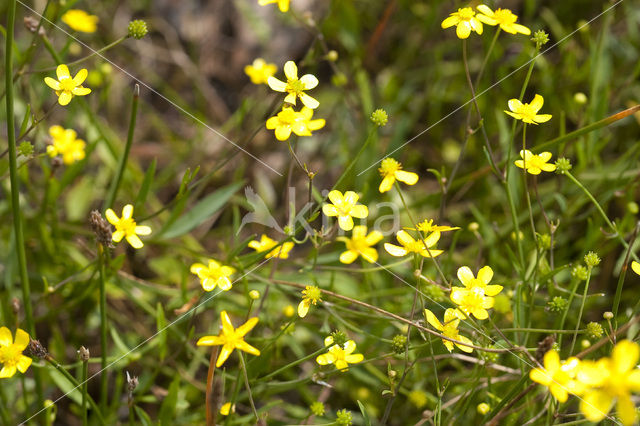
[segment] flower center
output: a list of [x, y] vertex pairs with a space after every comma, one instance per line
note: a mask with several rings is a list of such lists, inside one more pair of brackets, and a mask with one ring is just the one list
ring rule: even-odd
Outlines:
[[517, 15], [514, 15], [510, 10], [506, 9], [497, 9], [494, 13], [494, 19], [500, 24], [510, 24], [515, 23], [517, 19]]
[[347, 241], [347, 249], [349, 250], [353, 250], [361, 253], [361, 252], [370, 247], [367, 243], [365, 238], [352, 238], [351, 240]]
[[402, 168], [400, 164], [395, 160], [391, 158], [387, 158], [382, 161], [381, 166], [379, 169], [379, 171], [382, 176], [386, 176], [393, 175], [394, 173]]
[[541, 166], [545, 164], [545, 162], [537, 155], [533, 155], [529, 160], [525, 162], [525, 166], [528, 168], [536, 168], [541, 169]]
[[8, 366], [12, 366], [17, 364], [17, 360], [22, 351], [17, 350], [16, 346], [12, 344], [11, 346], [0, 347], [0, 362]]
[[474, 287], [468, 293], [464, 301], [466, 306], [471, 307], [475, 307], [480, 306], [484, 298], [484, 291], [482, 288]]
[[127, 235], [135, 234], [136, 222], [131, 218], [127, 218], [129, 219], [121, 219], [117, 226], [118, 230], [122, 231]]
[[532, 106], [526, 103], [522, 105], [522, 107], [516, 112], [519, 114], [524, 118], [527, 118], [533, 121], [534, 118], [537, 112]]
[[468, 8], [464, 8], [458, 9], [458, 17], [462, 20], [469, 21], [474, 17], [475, 13], [472, 8], [466, 7]]
[[285, 108], [279, 113], [278, 114], [278, 119], [282, 124], [286, 125], [290, 125], [294, 123], [297, 119], [297, 114], [290, 108]]
[[299, 94], [303, 92], [305, 88], [303, 83], [301, 80], [297, 79], [292, 80], [288, 79], [287, 84], [287, 92], [292, 93]]
[[431, 220], [426, 220], [418, 224], [417, 227], [418, 230], [424, 233], [428, 233], [432, 231], [433, 225], [433, 219]]
[[59, 80], [63, 91], [72, 91], [76, 86], [72, 79], [69, 77], [64, 77]]

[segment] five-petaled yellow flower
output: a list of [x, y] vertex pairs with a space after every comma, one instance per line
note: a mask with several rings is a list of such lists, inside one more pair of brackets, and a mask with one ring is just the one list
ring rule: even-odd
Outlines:
[[[261, 252], [271, 250], [266, 254], [265, 258], [270, 258], [274, 257], [282, 259], [286, 259], [289, 257], [289, 253], [294, 246], [294, 242], [285, 242], [277, 247], [278, 242], [268, 237], [267, 235], [263, 234], [260, 240], [253, 240], [248, 243], [248, 247], [255, 249], [257, 252]], [[272, 248], [276, 247], [275, 249]]]
[[632, 261], [631, 265], [631, 269], [637, 274], [640, 275], [640, 263], [636, 261]]
[[541, 171], [550, 172], [557, 170], [555, 164], [548, 163], [552, 156], [551, 152], [543, 152], [539, 154], [533, 154], [528, 150], [521, 150], [520, 153], [522, 160], [517, 160], [513, 163], [518, 167], [524, 169], [529, 173], [533, 175], [537, 175], [541, 173]]
[[229, 277], [235, 272], [235, 268], [224, 265], [210, 258], [207, 265], [199, 263], [194, 263], [190, 268], [190, 272], [198, 276], [205, 291], [212, 291], [216, 286], [224, 291], [229, 291], [232, 287], [232, 283]]
[[327, 195], [332, 204], [323, 204], [323, 212], [325, 215], [330, 217], [337, 216], [339, 227], [346, 231], [353, 230], [354, 224], [352, 217], [359, 218], [364, 218], [368, 216], [368, 209], [366, 205], [357, 204], [359, 197], [354, 191], [346, 191], [343, 195], [340, 191], [334, 190]]
[[266, 123], [266, 128], [270, 130], [275, 130], [275, 135], [278, 140], [285, 141], [289, 138], [292, 132], [299, 136], [312, 136], [311, 132], [322, 128], [325, 124], [325, 119], [320, 119], [312, 120], [313, 110], [304, 106], [299, 112], [294, 111], [292, 107], [288, 106], [284, 106], [280, 112], [275, 116], [268, 119]]
[[353, 364], [361, 362], [365, 357], [361, 354], [353, 354], [356, 348], [356, 343], [352, 340], [347, 340], [343, 346], [334, 343], [332, 336], [328, 336], [324, 342], [325, 346], [331, 346], [328, 353], [320, 355], [316, 358], [316, 362], [320, 365], [334, 364], [336, 368], [342, 372], [348, 371], [348, 364]]
[[71, 9], [62, 15], [61, 20], [66, 24], [73, 30], [88, 33], [92, 33], [96, 31], [97, 27], [98, 17], [94, 15], [91, 15], [86, 12], [82, 10], [76, 9]]
[[310, 74], [303, 75], [301, 78], [298, 78], [298, 70], [296, 64], [292, 61], [287, 61], [284, 66], [284, 73], [288, 81], [284, 82], [274, 77], [269, 77], [267, 82], [271, 89], [280, 92], [284, 92], [288, 93], [283, 101], [296, 106], [296, 99], [300, 98], [301, 102], [307, 107], [313, 109], [317, 108], [320, 105], [318, 101], [303, 91], [315, 88], [318, 84], [318, 80], [314, 75]]
[[317, 303], [322, 301], [321, 296], [322, 294], [320, 289], [316, 286], [306, 286], [304, 290], [302, 290], [303, 299], [298, 306], [298, 314], [300, 318], [304, 318], [307, 314], [311, 304], [316, 305]]
[[393, 158], [385, 158], [381, 163], [379, 171], [383, 179], [379, 187], [379, 192], [382, 193], [389, 191], [392, 187], [396, 180], [406, 183], [408, 185], [413, 185], [417, 183], [419, 177], [416, 173], [404, 171], [402, 169], [402, 165]]
[[14, 342], [11, 332], [8, 328], [4, 326], [0, 328], [0, 362], [3, 366], [0, 372], [0, 378], [8, 378], [13, 376], [17, 370], [24, 374], [32, 362], [32, 359], [21, 354], [27, 347], [30, 341], [28, 333], [21, 329], [17, 328]]
[[284, 13], [288, 11], [289, 9], [290, 0], [259, 0], [259, 5], [265, 5], [270, 4], [277, 3], [278, 6], [280, 11]]
[[257, 85], [262, 84], [266, 84], [269, 77], [271, 77], [276, 74], [277, 69], [277, 65], [271, 63], [267, 63], [264, 59], [260, 58], [256, 58], [251, 65], [247, 65], [244, 67], [244, 71], [250, 78], [252, 83]]
[[552, 114], [537, 114], [544, 104], [544, 98], [537, 93], [531, 103], [523, 103], [517, 99], [510, 99], [508, 102], [509, 111], [504, 110], [504, 112], [513, 117], [521, 120], [525, 123], [532, 124], [537, 124], [547, 122], [552, 118]]
[[[456, 314], [455, 309], [449, 308], [445, 310], [444, 319], [444, 323], [440, 323], [436, 316], [428, 309], [424, 310], [425, 317], [428, 323], [445, 336], [465, 343], [472, 344], [471, 340], [466, 337], [459, 335], [458, 327], [461, 319]], [[443, 343], [450, 353], [454, 348], [454, 342], [442, 338]], [[457, 343], [455, 344], [458, 348], [465, 352], [469, 353], [473, 352], [473, 348], [468, 346]]]
[[112, 240], [118, 244], [124, 237], [130, 245], [136, 249], [142, 248], [143, 244], [137, 235], [149, 235], [152, 231], [149, 226], [138, 226], [132, 217], [133, 211], [133, 205], [128, 204], [123, 207], [122, 214], [122, 218], [119, 218], [111, 208], [107, 209], [105, 215], [107, 219], [117, 230], [112, 235]]
[[67, 105], [74, 96], [83, 96], [88, 95], [91, 91], [91, 89], [83, 87], [82, 84], [88, 75], [88, 71], [86, 69], [82, 69], [77, 73], [75, 77], [71, 78], [68, 67], [63, 64], [59, 64], [56, 70], [58, 81], [50, 77], [45, 77], [44, 81], [50, 88], [54, 89], [58, 98], [58, 103], [63, 106]]
[[417, 228], [405, 228], [405, 229], [421, 231], [423, 234], [428, 234], [432, 232], [446, 232], [460, 229], [460, 227], [454, 227], [443, 225], [433, 225], [433, 219], [427, 220], [426, 218], [425, 220], [417, 224]]
[[516, 23], [518, 17], [508, 9], [503, 9], [499, 8], [493, 11], [487, 6], [483, 4], [476, 7], [482, 13], [478, 15], [478, 19], [484, 23], [492, 26], [499, 25], [500, 29], [508, 33], [513, 34], [520, 33], [526, 35], [530, 35], [532, 30], [522, 25]]
[[544, 386], [548, 387], [552, 395], [560, 402], [566, 402], [569, 393], [574, 394], [578, 394], [582, 392], [583, 387], [578, 381], [574, 380], [580, 364], [579, 358], [572, 357], [563, 363], [560, 362], [559, 354], [554, 350], [550, 350], [543, 356], [544, 368], [535, 368], [530, 371], [529, 375], [531, 380]]
[[450, 298], [458, 307], [457, 315], [462, 319], [472, 315], [481, 320], [489, 318], [487, 310], [493, 307], [494, 303], [493, 297], [500, 293], [504, 287], [497, 285], [488, 285], [494, 275], [492, 269], [488, 266], [481, 268], [478, 272], [477, 279], [473, 274], [470, 268], [463, 266], [456, 271], [458, 277], [465, 287], [453, 287], [451, 291]]
[[630, 396], [630, 392], [640, 392], [640, 369], [636, 368], [640, 355], [640, 347], [637, 343], [627, 340], [622, 340], [617, 343], [612, 352], [611, 358], [605, 357], [597, 361], [581, 361], [577, 374], [577, 380], [587, 387], [582, 396], [580, 409], [587, 419], [593, 422], [598, 422], [604, 419], [615, 401], [617, 400], [617, 414], [624, 425], [633, 425], [636, 421], [636, 409]]
[[258, 317], [253, 317], [235, 330], [226, 311], [221, 311], [221, 324], [222, 328], [220, 334], [216, 336], [204, 336], [197, 341], [197, 346], [215, 346], [222, 345], [215, 367], [221, 367], [228, 358], [234, 349], [238, 349], [256, 356], [260, 356], [260, 351], [256, 348], [250, 345], [244, 341], [244, 336], [255, 327], [258, 322]]
[[452, 13], [441, 23], [441, 27], [445, 29], [456, 25], [456, 34], [458, 38], [463, 39], [468, 38], [472, 30], [482, 35], [483, 29], [482, 23], [479, 19], [481, 15], [479, 12], [478, 14], [470, 7], [466, 7], [464, 8], [459, 8], [457, 12]]
[[420, 239], [416, 240], [408, 233], [404, 229], [397, 232], [396, 237], [398, 241], [402, 246], [398, 246], [390, 243], [385, 243], [384, 247], [387, 252], [393, 256], [399, 257], [404, 256], [410, 253], [417, 253], [424, 257], [435, 257], [443, 253], [443, 250], [433, 249], [432, 248], [438, 241], [440, 237], [440, 232], [434, 232], [427, 236], [424, 240]]
[[340, 255], [340, 262], [346, 264], [350, 264], [356, 260], [360, 256], [369, 263], [375, 263], [379, 257], [376, 249], [371, 246], [373, 246], [383, 239], [383, 235], [378, 231], [375, 230], [367, 234], [367, 227], [360, 225], [353, 228], [351, 239], [343, 236], [337, 238], [337, 240], [344, 242], [347, 250]]
[[52, 144], [47, 146], [47, 153], [51, 158], [61, 154], [64, 164], [68, 165], [85, 158], [85, 151], [84, 151], [86, 144], [82, 139], [76, 139], [77, 133], [71, 129], [65, 129], [61, 126], [55, 125], [50, 127], [49, 133], [52, 138]]

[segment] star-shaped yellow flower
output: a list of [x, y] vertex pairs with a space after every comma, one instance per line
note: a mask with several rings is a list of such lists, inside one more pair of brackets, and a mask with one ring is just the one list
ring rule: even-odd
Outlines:
[[533, 175], [537, 175], [541, 173], [541, 171], [552, 172], [556, 170], [556, 165], [554, 164], [548, 163], [552, 156], [551, 152], [543, 152], [537, 155], [533, 154], [528, 150], [521, 150], [520, 153], [522, 160], [517, 160], [513, 163], [518, 167], [524, 169], [529, 173]]
[[301, 78], [298, 78], [298, 70], [296, 64], [292, 61], [285, 62], [284, 71], [287, 81], [286, 83], [274, 77], [269, 77], [267, 82], [271, 89], [280, 92], [284, 92], [288, 93], [283, 102], [295, 105], [298, 97], [304, 105], [309, 108], [314, 109], [319, 106], [319, 102], [315, 99], [303, 92], [314, 88], [318, 85], [318, 80], [314, 75], [310, 74], [303, 75]]
[[463, 8], [459, 8], [458, 11], [453, 13], [441, 23], [441, 27], [445, 29], [456, 25], [456, 34], [458, 38], [465, 39], [469, 37], [472, 30], [479, 34], [483, 33], [483, 27], [482, 23], [478, 18], [480, 14], [476, 16], [476, 12], [470, 7]]
[[270, 4], [277, 3], [278, 6], [280, 11], [284, 13], [288, 11], [289, 9], [290, 0], [259, 0], [259, 5], [265, 5]]
[[27, 347], [30, 341], [29, 335], [24, 330], [17, 328], [14, 341], [11, 333], [8, 328], [4, 326], [0, 328], [0, 362], [3, 366], [0, 372], [0, 378], [8, 378], [13, 376], [17, 370], [24, 374], [32, 362], [32, 359], [21, 354]]
[[354, 191], [346, 191], [343, 195], [340, 191], [334, 190], [327, 195], [332, 204], [323, 204], [323, 212], [325, 215], [330, 217], [337, 216], [339, 227], [346, 231], [353, 230], [354, 224], [352, 217], [359, 218], [364, 218], [368, 216], [368, 209], [365, 205], [357, 204], [359, 197]]
[[99, 19], [97, 16], [88, 14], [88, 13], [82, 10], [76, 9], [70, 9], [62, 15], [61, 20], [66, 24], [73, 30], [88, 33], [94, 33], [97, 29], [97, 23]]
[[105, 215], [107, 219], [117, 230], [112, 235], [112, 240], [118, 244], [124, 237], [130, 245], [136, 249], [142, 248], [143, 244], [137, 235], [149, 235], [152, 231], [149, 226], [138, 226], [132, 217], [133, 211], [133, 205], [128, 204], [123, 207], [122, 214], [122, 218], [119, 218], [111, 208], [107, 209]]
[[478, 273], [478, 278], [474, 277], [470, 268], [464, 266], [458, 269], [458, 277], [465, 287], [453, 287], [451, 291], [450, 298], [458, 307], [456, 313], [462, 320], [471, 315], [481, 320], [489, 318], [487, 310], [493, 307], [494, 303], [494, 296], [501, 292], [503, 287], [499, 285], [488, 285], [494, 275], [492, 269], [488, 266], [481, 268]]
[[584, 387], [578, 381], [574, 380], [580, 364], [580, 359], [573, 357], [561, 364], [559, 354], [554, 350], [550, 350], [543, 356], [544, 368], [535, 368], [530, 371], [529, 375], [531, 380], [548, 387], [553, 396], [560, 402], [566, 402], [569, 393], [574, 394], [579, 394]]
[[526, 35], [530, 35], [532, 30], [522, 25], [516, 23], [518, 17], [508, 9], [503, 9], [499, 8], [493, 11], [487, 6], [483, 4], [476, 7], [481, 13], [476, 17], [481, 21], [486, 24], [493, 26], [498, 25], [504, 31], [511, 34], [515, 34], [520, 33]]
[[383, 179], [379, 187], [379, 192], [382, 193], [389, 191], [392, 187], [396, 180], [406, 183], [408, 185], [413, 185], [417, 183], [419, 177], [416, 173], [404, 171], [402, 169], [402, 165], [393, 158], [385, 158], [381, 163], [379, 171]]
[[56, 70], [58, 81], [50, 77], [45, 77], [44, 81], [50, 88], [54, 89], [58, 98], [58, 103], [63, 106], [67, 105], [74, 96], [84, 96], [90, 93], [91, 89], [83, 87], [82, 84], [88, 75], [88, 71], [86, 69], [82, 69], [77, 73], [75, 77], [71, 78], [68, 67], [63, 64], [59, 64]]
[[508, 102], [509, 111], [504, 110], [505, 113], [528, 124], [537, 124], [547, 122], [552, 118], [552, 114], [537, 114], [544, 104], [544, 98], [537, 93], [531, 103], [523, 103], [517, 99], [510, 99]]
[[68, 165], [85, 158], [85, 150], [86, 143], [80, 139], [76, 139], [77, 133], [71, 129], [65, 129], [61, 126], [55, 125], [50, 127], [49, 133], [52, 138], [52, 144], [47, 146], [47, 153], [51, 158], [61, 154], [64, 164]]
[[222, 345], [215, 367], [221, 367], [235, 348], [256, 356], [260, 356], [260, 351], [256, 348], [250, 345], [244, 341], [244, 337], [248, 332], [252, 330], [259, 321], [257, 317], [250, 318], [246, 323], [235, 329], [226, 311], [221, 311], [221, 324], [222, 328], [220, 334], [216, 336], [204, 336], [197, 341], [197, 346], [215, 346]]
[[278, 140], [283, 141], [288, 140], [292, 132], [299, 136], [312, 136], [311, 132], [324, 127], [325, 123], [324, 119], [311, 120], [313, 113], [312, 109], [304, 107], [298, 112], [294, 111], [292, 107], [288, 106], [284, 106], [280, 112], [275, 116], [268, 119], [266, 123], [266, 128], [270, 130], [275, 130], [275, 135]]
[[379, 257], [376, 249], [371, 246], [373, 246], [383, 239], [383, 235], [378, 231], [372, 231], [367, 235], [367, 226], [355, 226], [353, 229], [351, 238], [345, 237], [338, 237], [337, 240], [344, 242], [347, 250], [340, 255], [340, 262], [346, 264], [350, 264], [356, 260], [361, 255], [368, 263], [375, 263]]
[[252, 83], [257, 85], [262, 84], [266, 84], [269, 77], [271, 77], [276, 74], [277, 69], [277, 65], [271, 63], [267, 63], [264, 59], [260, 58], [256, 58], [251, 65], [247, 65], [244, 67], [244, 71], [250, 78]]
[[443, 253], [443, 250], [431, 249], [438, 241], [440, 237], [440, 232], [434, 232], [427, 236], [424, 241], [420, 239], [416, 240], [408, 233], [404, 229], [397, 232], [396, 237], [398, 241], [402, 246], [398, 246], [390, 243], [385, 243], [384, 247], [387, 252], [393, 256], [399, 257], [404, 256], [410, 253], [417, 253], [424, 257], [435, 257]]
[[356, 348], [356, 343], [352, 340], [347, 340], [342, 347], [337, 344], [333, 344], [333, 336], [329, 336], [324, 340], [325, 346], [331, 346], [328, 353], [320, 355], [316, 358], [316, 362], [320, 365], [326, 365], [333, 364], [336, 368], [342, 372], [348, 371], [348, 364], [360, 363], [365, 357], [361, 354], [353, 354]]
[[631, 392], [640, 392], [640, 369], [636, 368], [640, 355], [640, 346], [636, 343], [625, 339], [617, 343], [612, 352], [611, 358], [605, 357], [597, 361], [583, 361], [577, 371], [577, 380], [587, 387], [582, 396], [580, 409], [587, 419], [593, 422], [598, 422], [604, 419], [617, 399], [617, 414], [625, 426], [635, 424], [637, 417], [635, 407], [630, 395]]
[[272, 250], [271, 249], [277, 246], [278, 242], [270, 238], [263, 233], [260, 240], [253, 240], [248, 243], [248, 247], [255, 249], [257, 252], [261, 252], [271, 250], [266, 254], [265, 258], [270, 258], [274, 257], [282, 259], [286, 259], [289, 257], [289, 253], [294, 246], [294, 242], [286, 242], [282, 244], [278, 247]]
[[232, 283], [229, 277], [235, 272], [235, 268], [224, 265], [210, 258], [207, 265], [199, 263], [194, 263], [190, 268], [190, 272], [198, 276], [205, 291], [212, 291], [216, 286], [224, 291], [229, 291], [232, 287]]
[[[460, 322], [460, 320], [456, 314], [454, 309], [450, 308], [445, 311], [444, 318], [444, 324], [440, 322], [434, 314], [430, 310], [426, 309], [424, 311], [425, 317], [428, 323], [445, 336], [466, 343], [472, 344], [471, 340], [466, 337], [459, 335], [458, 327]], [[443, 343], [450, 353], [454, 347], [454, 343], [446, 339], [442, 339]], [[472, 347], [467, 346], [456, 343], [455, 344], [458, 348], [465, 352], [470, 353], [473, 351]]]
[[311, 305], [316, 305], [317, 303], [322, 301], [321, 297], [322, 293], [317, 286], [306, 286], [302, 293], [303, 297], [301, 301], [298, 306], [298, 314], [300, 318], [304, 318], [307, 314]]

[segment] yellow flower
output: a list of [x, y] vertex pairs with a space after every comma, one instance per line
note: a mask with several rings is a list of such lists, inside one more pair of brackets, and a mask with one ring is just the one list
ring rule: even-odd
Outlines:
[[0, 328], [0, 364], [4, 364], [0, 372], [0, 378], [8, 378], [13, 376], [17, 370], [24, 374], [32, 362], [32, 359], [21, 354], [27, 347], [30, 341], [29, 335], [24, 330], [17, 328], [15, 335], [15, 342], [8, 328], [4, 326]]
[[77, 133], [71, 129], [65, 129], [58, 125], [50, 126], [49, 133], [52, 138], [52, 145], [47, 145], [47, 152], [50, 157], [54, 157], [58, 155], [62, 155], [63, 162], [68, 165], [85, 158], [85, 152], [84, 150], [86, 145], [84, 141], [80, 139], [76, 139]]
[[267, 63], [263, 58], [258, 58], [253, 61], [252, 65], [246, 65], [244, 68], [244, 72], [250, 77], [252, 84], [266, 84], [269, 77], [271, 77], [275, 74], [277, 70], [277, 66], [275, 64]]
[[463, 319], [470, 315], [472, 315], [481, 320], [489, 318], [487, 310], [493, 307], [494, 303], [494, 296], [501, 292], [503, 287], [499, 285], [488, 285], [494, 275], [492, 270], [488, 265], [479, 270], [477, 278], [473, 276], [473, 274], [469, 267], [464, 266], [459, 268], [457, 273], [458, 277], [465, 287], [453, 287], [451, 291], [450, 298], [458, 307], [456, 313], [459, 318]]
[[444, 252], [442, 250], [432, 249], [432, 247], [436, 244], [440, 237], [440, 232], [433, 232], [423, 240], [420, 239], [416, 240], [404, 230], [397, 231], [396, 238], [402, 247], [385, 242], [384, 247], [387, 252], [393, 256], [399, 257], [404, 256], [410, 253], [418, 253], [424, 257], [435, 257]]
[[231, 413], [235, 413], [235, 404], [232, 405], [231, 402], [225, 402], [221, 407], [219, 411], [221, 415], [226, 416], [227, 416]]
[[406, 183], [408, 185], [413, 185], [417, 183], [419, 177], [416, 173], [403, 171], [402, 169], [402, 165], [393, 158], [385, 158], [381, 163], [379, 171], [383, 179], [379, 187], [379, 192], [382, 193], [389, 191], [396, 180]]
[[421, 231], [423, 234], [428, 234], [432, 232], [444, 232], [461, 229], [458, 227], [453, 227], [442, 225], [433, 225], [433, 219], [429, 220], [425, 220], [417, 224], [417, 228], [405, 228], [405, 229]]
[[556, 165], [547, 163], [553, 155], [549, 152], [543, 152], [538, 155], [533, 154], [528, 150], [521, 150], [520, 155], [524, 160], [517, 160], [513, 163], [518, 167], [523, 169], [526, 167], [527, 172], [533, 175], [537, 175], [541, 173], [541, 171], [550, 172], [556, 170]]
[[636, 368], [640, 354], [640, 347], [637, 343], [622, 339], [613, 349], [611, 358], [605, 357], [596, 362], [592, 361], [583, 361], [577, 373], [577, 379], [588, 388], [581, 397], [580, 409], [587, 419], [593, 422], [598, 422], [604, 419], [616, 399], [617, 401], [617, 414], [624, 425], [630, 425], [636, 423], [636, 410], [630, 396], [630, 392], [640, 392], [640, 369]]
[[90, 15], [86, 12], [82, 10], [76, 9], [71, 9], [62, 15], [61, 20], [66, 24], [73, 30], [88, 33], [92, 33], [96, 31], [97, 27], [98, 17], [94, 15]]
[[346, 191], [343, 195], [340, 191], [334, 190], [327, 195], [332, 204], [323, 204], [323, 212], [325, 215], [330, 217], [337, 216], [339, 227], [346, 231], [353, 230], [354, 224], [352, 217], [359, 218], [364, 218], [368, 216], [368, 209], [365, 205], [357, 204], [359, 197], [354, 191]]
[[481, 21], [486, 24], [493, 26], [498, 25], [504, 31], [511, 34], [515, 34], [520, 33], [526, 35], [530, 35], [532, 30], [522, 25], [516, 23], [518, 17], [508, 9], [503, 9], [499, 8], [493, 11], [487, 6], [483, 4], [476, 7], [481, 13], [476, 17]]
[[260, 356], [260, 351], [256, 348], [250, 345], [244, 341], [244, 336], [255, 327], [259, 320], [255, 317], [251, 318], [235, 330], [226, 311], [221, 311], [221, 331], [219, 335], [215, 336], [204, 336], [197, 341], [197, 346], [215, 346], [222, 345], [215, 367], [221, 367], [235, 348], [256, 356]]
[[68, 67], [63, 64], [59, 64], [56, 70], [58, 81], [50, 77], [45, 77], [44, 81], [50, 88], [54, 89], [58, 98], [58, 103], [63, 106], [68, 105], [74, 95], [80, 96], [84, 96], [90, 93], [91, 89], [83, 87], [82, 84], [88, 75], [88, 71], [86, 69], [82, 69], [77, 73], [75, 77], [71, 78]]
[[292, 132], [299, 136], [312, 136], [311, 132], [324, 127], [325, 123], [324, 119], [311, 120], [313, 113], [312, 109], [304, 107], [298, 112], [294, 111], [292, 107], [284, 106], [280, 112], [275, 116], [268, 119], [266, 123], [266, 128], [270, 130], [275, 129], [275, 135], [278, 140], [285, 141], [289, 138]]
[[343, 237], [339, 237], [336, 239], [344, 242], [347, 250], [340, 255], [340, 262], [346, 264], [350, 264], [356, 260], [360, 256], [370, 263], [375, 263], [379, 257], [376, 249], [371, 246], [373, 246], [383, 239], [383, 235], [378, 231], [372, 231], [367, 235], [367, 226], [355, 226], [353, 229], [351, 238]]
[[132, 217], [133, 211], [133, 205], [128, 204], [123, 207], [122, 214], [122, 218], [119, 218], [111, 208], [107, 209], [105, 213], [107, 220], [117, 229], [112, 235], [112, 240], [117, 243], [121, 241], [124, 237], [131, 246], [138, 249], [144, 246], [138, 235], [149, 235], [152, 231], [149, 226], [138, 226]]
[[265, 258], [270, 258], [274, 257], [282, 259], [286, 259], [289, 257], [289, 253], [294, 246], [294, 242], [286, 242], [282, 244], [278, 247], [272, 250], [271, 249], [278, 245], [278, 242], [268, 237], [267, 235], [263, 234], [261, 237], [260, 241], [254, 240], [250, 241], [248, 245], [249, 247], [254, 249], [258, 252], [262, 252], [264, 251], [271, 250], [266, 254]]
[[552, 395], [560, 402], [566, 402], [569, 393], [574, 394], [578, 394], [582, 392], [583, 386], [575, 379], [580, 363], [578, 358], [572, 357], [563, 363], [560, 362], [559, 354], [554, 350], [550, 350], [543, 356], [544, 368], [535, 368], [530, 371], [529, 376], [531, 380], [544, 386], [548, 387]]
[[282, 311], [285, 316], [289, 318], [293, 316], [295, 314], [295, 310], [293, 306], [291, 305], [286, 305], [283, 309]]
[[304, 318], [307, 314], [309, 310], [310, 304], [316, 305], [317, 303], [322, 301], [321, 297], [321, 293], [320, 289], [316, 286], [306, 286], [302, 293], [303, 297], [302, 301], [298, 304], [298, 314], [300, 318]]
[[352, 340], [346, 341], [343, 346], [337, 344], [333, 344], [333, 336], [329, 336], [324, 340], [325, 346], [331, 346], [328, 353], [320, 355], [316, 358], [316, 362], [320, 365], [334, 364], [336, 368], [342, 372], [348, 371], [348, 364], [354, 364], [363, 361], [364, 357], [362, 354], [353, 354], [356, 348], [356, 343]]
[[190, 272], [198, 276], [205, 291], [212, 291], [216, 286], [224, 291], [229, 291], [232, 287], [232, 283], [229, 278], [235, 271], [235, 269], [229, 266], [223, 265], [213, 259], [209, 259], [207, 267], [206, 265], [199, 263], [194, 263], [190, 268]]
[[318, 79], [311, 74], [307, 74], [298, 79], [298, 70], [296, 64], [292, 61], [285, 62], [284, 72], [287, 79], [286, 83], [274, 77], [269, 77], [267, 82], [271, 89], [280, 92], [286, 92], [288, 94], [283, 101], [295, 105], [298, 97], [304, 105], [309, 108], [314, 109], [319, 106], [319, 102], [315, 99], [303, 92], [315, 88], [318, 84]]
[[268, 4], [277, 3], [278, 6], [281, 12], [287, 12], [289, 9], [290, 0], [259, 0], [259, 5], [266, 5]]
[[456, 34], [458, 38], [463, 39], [468, 38], [472, 30], [482, 35], [483, 29], [483, 25], [478, 18], [481, 14], [476, 15], [476, 11], [469, 7], [459, 8], [458, 11], [453, 13], [441, 23], [441, 27], [445, 29], [456, 25]]
[[508, 106], [511, 111], [504, 110], [504, 112], [513, 117], [522, 120], [524, 123], [535, 124], [543, 123], [548, 121], [552, 118], [552, 114], [537, 114], [540, 109], [542, 108], [544, 101], [543, 97], [537, 93], [531, 103], [523, 103], [517, 99], [510, 99], [508, 102]]
[[636, 261], [632, 261], [631, 265], [631, 269], [637, 274], [640, 275], [640, 263]]
[[[454, 309], [449, 308], [445, 311], [444, 318], [444, 324], [442, 324], [430, 310], [426, 309], [424, 311], [425, 317], [429, 324], [442, 333], [444, 336], [467, 343], [472, 344], [471, 340], [466, 337], [459, 335], [458, 327], [460, 320], [457, 316]], [[450, 353], [453, 349], [454, 342], [442, 338], [443, 343]], [[458, 348], [465, 352], [470, 353], [474, 350], [471, 347], [455, 343]]]

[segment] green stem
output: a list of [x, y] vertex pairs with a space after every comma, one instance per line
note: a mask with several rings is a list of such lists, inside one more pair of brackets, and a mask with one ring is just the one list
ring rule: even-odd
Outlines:
[[583, 295], [578, 317], [576, 323], [576, 325], [570, 351], [569, 353], [572, 354], [573, 352], [577, 337], [578, 331], [580, 327], [581, 320], [586, 300], [586, 296], [588, 291], [589, 284], [592, 271], [592, 267], [589, 266], [588, 269], [587, 278], [585, 284]]
[[568, 170], [564, 174], [569, 177], [571, 181], [579, 187], [592, 202], [599, 212], [611, 230], [617, 234], [617, 230], [613, 223], [611, 222], [606, 214], [598, 202], [588, 190], [585, 186], [580, 183]]
[[83, 426], [88, 426], [87, 406], [88, 392], [87, 393], [88, 375], [88, 359], [82, 361], [82, 372], [81, 381], [82, 385], [81, 389], [82, 393], [82, 422]]
[[106, 409], [107, 403], [108, 384], [106, 368], [107, 370], [107, 314], [106, 291], [106, 276], [107, 248], [101, 245], [98, 246], [99, 266], [100, 290], [99, 300], [100, 312], [100, 327], [101, 349], [101, 386], [100, 405], [103, 411]]
[[640, 227], [640, 221], [637, 222], [632, 236], [628, 244], [624, 262], [619, 277], [614, 298], [614, 301], [612, 309], [613, 316], [617, 328], [617, 315], [622, 292], [622, 290], [627, 270], [629, 263], [629, 257]]
[[137, 115], [139, 96], [139, 85], [135, 83], [131, 104], [131, 109], [128, 133], [127, 139], [124, 150], [120, 158], [116, 175], [114, 180], [112, 181], [106, 201], [103, 207], [106, 211], [107, 208], [113, 208], [113, 204], [123, 176], [127, 161], [133, 141], [133, 138]]
[[[528, 187], [527, 172], [527, 166], [526, 161], [524, 156], [523, 159], [523, 183], [524, 189], [529, 215], [530, 224], [532, 232], [534, 243], [536, 239], [536, 232], [531, 203]], [[524, 155], [526, 148], [526, 127], [527, 129], [526, 122], [523, 127], [522, 149]]]
[[280, 368], [265, 376], [259, 378], [257, 381], [263, 381], [271, 378], [272, 377], [276, 376], [286, 370], [302, 363], [306, 361], [314, 358], [322, 353], [326, 352], [327, 348], [321, 348], [315, 352], [308, 355], [299, 359]]
[[245, 386], [247, 390], [249, 400], [252, 410], [257, 422], [261, 421], [260, 420], [258, 413], [256, 409], [252, 394], [251, 388], [249, 384], [247, 372], [244, 357], [241, 351], [238, 351], [242, 373], [244, 378]]
[[[64, 376], [74, 387], [74, 389], [80, 388], [82, 385], [65, 369], [53, 358], [48, 354], [44, 359], [52, 366]], [[100, 410], [98, 406], [91, 396], [87, 394], [87, 399], [94, 411], [95, 416], [97, 417], [100, 424], [106, 424], [103, 418]]]

